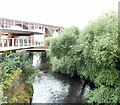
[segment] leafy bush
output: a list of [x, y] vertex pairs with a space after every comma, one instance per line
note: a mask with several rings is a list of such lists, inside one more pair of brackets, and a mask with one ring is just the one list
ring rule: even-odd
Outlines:
[[50, 45], [52, 41], [53, 37], [46, 37], [45, 40], [45, 45], [50, 46]]
[[114, 89], [109, 87], [107, 87], [103, 85], [100, 86], [100, 87], [92, 91], [88, 94], [88, 102], [91, 103], [93, 102], [98, 103], [112, 103], [110, 104], [116, 103], [120, 103], [120, 98], [119, 100], [120, 95], [120, 91], [119, 93], [118, 89]]
[[76, 74], [77, 70], [76, 72], [76, 68], [74, 62], [71, 58], [67, 57], [65, 59], [61, 58], [62, 59], [56, 59], [58, 58], [54, 57], [53, 58], [51, 61], [53, 69], [51, 69], [55, 72], [59, 72], [65, 74], [67, 74], [71, 76], [75, 76], [73, 75]]
[[32, 65], [32, 61], [30, 57], [29, 58], [29, 53], [25, 52], [21, 52], [19, 53], [18, 53], [17, 57], [18, 55], [20, 63], [19, 66], [20, 64], [19, 68], [21, 68], [22, 72], [22, 77], [23, 81], [27, 82], [28, 83], [32, 82], [35, 76], [38, 72], [38, 71], [34, 69]]
[[8, 76], [6, 75], [9, 74], [13, 71], [14, 71], [19, 68], [20, 69], [22, 70], [22, 77], [23, 81], [27, 81], [25, 82], [29, 81], [29, 79], [34, 77], [34, 76], [37, 72], [37, 70], [34, 70], [33, 66], [32, 68], [32, 62], [30, 56], [29, 58], [29, 53], [23, 51], [23, 52], [16, 53], [12, 53], [8, 55], [6, 59], [5, 58], [1, 64], [2, 66], [1, 70], [2, 68], [2, 73], [4, 76]]
[[119, 84], [120, 78], [120, 51], [118, 47], [118, 17], [116, 13], [112, 11], [110, 12], [105, 14], [100, 17], [94, 21], [90, 22], [86, 28], [82, 31], [80, 32], [77, 28], [73, 27], [72, 28], [64, 29], [57, 38], [54, 38], [51, 44], [50, 51], [50, 55], [52, 66], [54, 71], [57, 71], [63, 73], [68, 74], [72, 76], [77, 73], [79, 76], [92, 81], [96, 84], [96, 89], [92, 91], [88, 95], [88, 102], [103, 103], [115, 103], [120, 102], [119, 95], [120, 97], [119, 91], [117, 94], [118, 89], [120, 89], [120, 82]]
[[78, 29], [74, 27], [70, 28], [69, 28], [65, 30], [61, 31], [60, 36], [53, 39], [50, 47], [50, 54], [49, 54], [50, 56], [53, 69], [53, 71], [62, 72], [60, 73], [68, 74], [72, 76], [73, 76], [75, 72], [75, 68], [76, 68], [74, 64], [72, 63], [74, 62], [73, 57], [74, 55], [73, 54], [74, 52], [72, 51], [77, 42], [77, 38], [79, 33]]
[[20, 77], [22, 73], [22, 70], [18, 69], [16, 70], [15, 70], [5, 76], [7, 77], [4, 78], [3, 85], [3, 89], [8, 91], [8, 90], [12, 89], [14, 85], [16, 82], [16, 80], [17, 82]]
[[99, 76], [95, 78], [95, 81], [96, 85], [101, 86], [102, 85], [116, 88], [119, 84], [119, 80], [120, 80], [119, 76], [119, 72], [116, 70], [112, 70], [108, 69], [110, 70], [103, 70], [97, 75]]
[[[8, 95], [6, 93], [10, 91], [12, 91], [12, 90], [15, 86], [17, 83], [17, 87], [21, 82], [24, 84], [28, 85], [32, 84], [35, 76], [38, 72], [38, 71], [33, 68], [32, 65], [32, 61], [30, 55], [29, 57], [29, 53], [23, 51], [23, 52], [14, 53], [10, 53], [6, 55], [4, 54], [3, 54], [0, 56], [7, 57], [1, 62], [0, 67], [0, 78], [2, 85], [2, 90], [0, 89], [1, 93], [2, 92], [0, 97], [0, 101], [1, 101], [3, 97], [4, 98], [2, 95], [2, 94], [4, 90], [4, 95]], [[27, 94], [26, 95], [25, 97], [29, 97], [29, 91], [31, 95], [32, 93], [33, 92], [28, 90], [22, 89], [25, 91], [21, 92], [21, 95], [23, 94]], [[15, 93], [18, 95], [12, 98], [15, 98], [10, 100], [12, 101], [10, 102], [16, 102], [15, 100], [20, 100], [16, 98], [18, 97], [19, 98], [18, 94], [20, 94], [19, 92]], [[23, 99], [22, 97], [21, 99], [25, 100], [23, 96], [22, 95]], [[26, 98], [28, 99], [30, 98]], [[18, 102], [20, 101], [16, 101]]]

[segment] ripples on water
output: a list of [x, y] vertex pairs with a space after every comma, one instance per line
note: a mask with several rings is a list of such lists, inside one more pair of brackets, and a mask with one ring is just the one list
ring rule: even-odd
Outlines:
[[[63, 76], [57, 75], [59, 76], [54, 76], [48, 73], [44, 73], [43, 71], [40, 71], [39, 77], [38, 75], [35, 79], [35, 82], [33, 83], [34, 91], [32, 102], [33, 103], [80, 103], [84, 102], [84, 97], [80, 95], [82, 88], [83, 84], [81, 83], [79, 79], [73, 78], [71, 78]], [[86, 89], [88, 89], [87, 86]]]
[[76, 77], [71, 77], [73, 78], [60, 74], [53, 73], [47, 72], [49, 71], [51, 70], [47, 70], [47, 71], [46, 73], [45, 70], [41, 70], [43, 71], [40, 71], [38, 76], [35, 77], [35, 82], [33, 84], [34, 92], [33, 96], [32, 103], [81, 103], [85, 102], [85, 97], [89, 90], [90, 90], [89, 86], [87, 86], [85, 87], [85, 91], [83, 95], [81, 95], [81, 91], [83, 87], [83, 83], [80, 79]]
[[53, 76], [48, 74], [45, 74], [42, 72], [39, 73], [43, 75], [41, 77], [37, 77], [36, 76], [35, 81], [33, 85], [34, 89], [33, 101], [31, 102], [36, 103], [48, 103], [52, 102], [54, 103], [58, 102], [62, 102], [62, 101], [64, 98], [65, 97], [68, 95], [69, 85], [70, 84], [63, 84], [62, 81], [59, 80], [54, 78]]

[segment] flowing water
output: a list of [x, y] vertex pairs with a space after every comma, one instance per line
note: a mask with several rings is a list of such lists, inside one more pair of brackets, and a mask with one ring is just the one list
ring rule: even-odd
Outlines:
[[66, 75], [63, 75], [58, 73], [54, 73], [50, 72], [49, 68], [46, 65], [45, 67], [47, 68], [42, 68], [39, 73], [39, 75], [35, 77], [35, 82], [33, 84], [34, 92], [33, 96], [32, 103], [81, 103], [85, 102], [85, 97], [87, 93], [90, 89], [90, 87], [88, 86], [85, 87], [85, 90], [83, 95], [81, 95], [81, 93], [83, 86], [83, 82], [79, 79], [81, 78], [75, 77], [70, 77]]

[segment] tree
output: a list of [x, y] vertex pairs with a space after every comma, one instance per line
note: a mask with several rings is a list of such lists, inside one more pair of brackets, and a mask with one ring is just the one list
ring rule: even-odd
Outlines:
[[54, 71], [58, 71], [66, 74], [71, 74], [69, 75], [73, 76], [73, 74], [75, 71], [74, 72], [75, 68], [74, 67], [72, 58], [73, 56], [72, 51], [73, 53], [72, 49], [73, 50], [77, 42], [77, 37], [78, 39], [79, 33], [80, 33], [78, 28], [74, 27], [69, 27], [71, 28], [68, 28], [60, 32], [59, 36], [53, 39], [51, 44], [50, 51], [51, 58], [52, 57], [54, 58], [51, 60], [53, 68]]
[[94, 21], [90, 22], [84, 30], [80, 32], [78, 29], [74, 28], [70, 28], [66, 29], [61, 32], [59, 37], [55, 38], [52, 42], [50, 49], [50, 52], [53, 59], [51, 60], [54, 71], [57, 71], [63, 73], [68, 74], [72, 76], [77, 73], [78, 76], [85, 78], [83, 79], [89, 80], [95, 83], [96, 88], [89, 93], [87, 98], [88, 102], [102, 103], [120, 103], [120, 98], [119, 100], [120, 95], [118, 91], [120, 88], [120, 82], [119, 84], [120, 78], [120, 50], [118, 47], [118, 17], [116, 13], [112, 11], [110, 12], [105, 14], [100, 17]]

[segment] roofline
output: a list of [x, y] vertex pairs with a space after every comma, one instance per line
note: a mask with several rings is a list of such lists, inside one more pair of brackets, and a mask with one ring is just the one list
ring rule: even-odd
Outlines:
[[39, 32], [35, 30], [31, 30], [19, 29], [15, 29], [5, 28], [1, 28], [0, 26], [0, 33], [9, 33], [22, 34], [44, 34], [41, 32]]
[[14, 20], [16, 21], [25, 22], [36, 24], [40, 24], [46, 26], [50, 26], [60, 28], [64, 29], [64, 27], [51, 25], [41, 23], [30, 21], [26, 21], [17, 19], [9, 18], [0, 17], [0, 19], [7, 19], [15, 21]]

